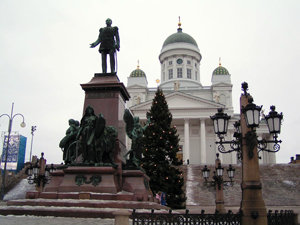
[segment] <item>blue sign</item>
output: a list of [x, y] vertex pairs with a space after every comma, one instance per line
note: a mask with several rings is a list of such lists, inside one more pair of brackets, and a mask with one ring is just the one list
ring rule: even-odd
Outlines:
[[[11, 135], [10, 138], [8, 148], [7, 150], [7, 142], [8, 136], [4, 136], [4, 141], [2, 154], [1, 161], [1, 169], [4, 169], [5, 160], [7, 163], [6, 168], [8, 170], [17, 170], [17, 171], [23, 168], [25, 159], [25, 155], [26, 145], [27, 138], [23, 136], [19, 135]], [[6, 151], [8, 152], [7, 157], [7, 162], [6, 160]]]

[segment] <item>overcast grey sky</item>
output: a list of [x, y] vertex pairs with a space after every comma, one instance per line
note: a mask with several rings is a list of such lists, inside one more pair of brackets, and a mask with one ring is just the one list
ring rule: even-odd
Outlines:
[[[172, 0], [159, 1], [155, 0], [113, 0], [0, 0], [0, 94], [1, 98], [0, 113], [10, 113], [12, 101], [15, 103], [15, 113], [22, 113], [25, 117], [27, 128], [20, 128], [21, 118], [15, 117], [12, 128], [28, 138], [26, 160], [28, 160], [31, 140], [30, 130], [32, 125], [37, 125], [33, 145], [33, 155], [39, 155], [43, 151], [49, 163], [62, 163], [62, 153], [58, 145], [68, 127], [68, 118], [80, 120], [82, 115], [84, 96], [84, 91], [80, 88], [80, 83], [87, 83], [95, 73], [101, 72], [100, 56], [97, 49], [90, 49], [88, 45], [97, 39], [99, 28], [105, 26], [105, 18], [111, 18], [114, 26], [119, 26], [121, 46], [118, 56], [118, 77], [127, 86], [127, 77], [136, 67], [139, 59], [141, 69], [145, 72], [150, 86], [156, 87], [155, 79], [160, 78], [160, 64], [158, 58], [164, 39], [177, 31], [178, 16], [181, 17], [183, 32], [190, 34], [197, 41], [202, 57], [200, 71], [202, 84], [207, 86], [211, 84], [211, 73], [218, 65], [219, 56], [222, 60], [222, 65], [230, 71], [233, 86], [233, 101], [235, 112], [239, 112], [239, 99], [241, 92], [241, 83], [246, 80], [255, 103], [263, 106], [268, 113], [270, 105], [276, 105], [278, 111], [284, 114], [283, 128], [280, 137], [283, 141], [280, 151], [277, 155], [277, 163], [289, 163], [290, 157], [300, 153], [297, 142], [299, 137], [297, 127], [300, 127], [299, 100], [296, 96], [299, 85], [300, 37], [299, 24], [300, 0], [225, 0], [188, 0], [184, 1]], [[3, 116], [0, 120], [0, 131], [7, 131], [8, 119]]]

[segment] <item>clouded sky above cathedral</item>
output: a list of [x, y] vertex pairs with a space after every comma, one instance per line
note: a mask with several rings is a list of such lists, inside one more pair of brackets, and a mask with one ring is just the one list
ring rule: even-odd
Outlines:
[[[178, 15], [181, 17], [182, 29], [196, 40], [202, 56], [200, 71], [201, 83], [206, 86], [211, 85], [211, 74], [218, 65], [220, 56], [222, 64], [230, 72], [233, 85], [233, 101], [235, 112], [239, 112], [239, 101], [241, 83], [247, 81], [249, 85], [249, 92], [253, 95], [255, 103], [264, 106], [265, 112], [269, 112], [269, 106], [274, 104], [279, 112], [283, 112], [284, 116], [281, 138], [283, 142], [280, 151], [277, 155], [277, 162], [288, 162], [291, 156], [299, 153], [297, 144], [298, 134], [297, 128], [300, 124], [299, 102], [297, 94], [299, 80], [300, 40], [299, 20], [300, 2], [296, 0], [267, 0], [239, 1], [235, 0], [217, 1], [189, 0], [185, 1], [169, 0], [164, 1], [132, 0], [125, 1], [91, 0], [87, 1], [77, 0], [0, 0], [0, 72], [1, 76], [0, 89], [1, 102], [0, 113], [10, 113], [12, 101], [15, 103], [15, 113], [23, 113], [28, 127], [23, 129], [19, 127], [20, 118], [15, 118], [13, 129], [28, 137], [26, 159], [29, 159], [30, 141], [30, 131], [32, 124], [37, 126], [34, 139], [33, 154], [39, 155], [43, 151], [49, 162], [60, 163], [62, 156], [58, 144], [68, 127], [68, 119], [72, 118], [80, 120], [83, 110], [84, 93], [79, 84], [87, 83], [95, 73], [101, 72], [100, 56], [97, 50], [89, 48], [89, 44], [97, 39], [99, 28], [105, 26], [105, 20], [111, 17], [114, 26], [119, 27], [121, 45], [118, 54], [118, 77], [126, 85], [128, 76], [136, 68], [138, 59], [141, 68], [146, 74], [150, 86], [156, 87], [155, 79], [160, 79], [160, 64], [158, 58], [164, 40], [170, 35], [177, 32]], [[7, 130], [7, 118], [0, 118], [0, 132]]]

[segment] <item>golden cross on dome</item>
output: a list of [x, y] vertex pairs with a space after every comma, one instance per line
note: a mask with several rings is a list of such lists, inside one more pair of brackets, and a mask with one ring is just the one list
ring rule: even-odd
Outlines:
[[139, 69], [140, 68], [139, 63], [139, 59], [137, 62], [137, 69]]
[[219, 66], [221, 66], [221, 57], [219, 57]]
[[179, 20], [178, 25], [180, 29], [181, 27], [180, 17], [179, 15]]

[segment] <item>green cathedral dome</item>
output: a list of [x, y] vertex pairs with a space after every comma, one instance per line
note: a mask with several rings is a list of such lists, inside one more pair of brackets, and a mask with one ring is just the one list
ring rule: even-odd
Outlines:
[[140, 67], [138, 65], [137, 69], [131, 72], [130, 77], [146, 77], [146, 75], [144, 71], [138, 68]]
[[221, 64], [219, 64], [219, 68], [218, 66], [213, 72], [213, 75], [229, 75], [229, 74], [228, 70], [224, 67], [221, 66]]
[[188, 34], [182, 32], [182, 28], [179, 27], [177, 30], [177, 33], [175, 33], [171, 35], [164, 41], [163, 46], [164, 47], [169, 44], [182, 42], [191, 44], [197, 47], [198, 47], [197, 43], [196, 42], [193, 37], [192, 37]]

